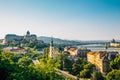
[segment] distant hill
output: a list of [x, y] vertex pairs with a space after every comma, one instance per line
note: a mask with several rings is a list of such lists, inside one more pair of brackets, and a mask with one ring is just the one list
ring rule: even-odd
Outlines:
[[[79, 41], [67, 40], [65, 40], [57, 38], [53, 38], [54, 44], [66, 44], [77, 45], [82, 43]], [[40, 36], [39, 38], [38, 36], [38, 40], [41, 40], [45, 42], [46, 43], [50, 43], [51, 39], [51, 37]]]
[[[86, 41], [74, 40], [66, 40], [58, 38], [53, 38], [54, 42], [54, 44], [66, 44], [75, 45], [79, 45], [92, 44], [102, 44], [109, 43], [111, 41], [109, 40], [90, 40]], [[45, 42], [46, 43], [50, 43], [51, 39], [51, 37], [40, 36], [39, 38], [38, 36], [38, 40], [41, 40]]]

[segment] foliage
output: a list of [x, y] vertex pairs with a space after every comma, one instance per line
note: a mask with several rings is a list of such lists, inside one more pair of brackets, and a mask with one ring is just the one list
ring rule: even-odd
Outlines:
[[92, 74], [93, 71], [93, 67], [95, 67], [93, 64], [89, 63], [85, 65], [84, 64], [84, 69], [89, 69]]
[[27, 57], [29, 56], [25, 56], [23, 57], [18, 60], [18, 64], [21, 66], [26, 67], [24, 66], [29, 66], [32, 62], [31, 58]]
[[110, 72], [109, 72], [106, 77], [106, 80], [120, 80], [120, 70], [114, 70]]
[[120, 69], [120, 54], [119, 56], [114, 59], [114, 60], [110, 62], [110, 67], [113, 69]]
[[59, 63], [59, 67], [58, 68], [62, 70], [67, 71], [70, 73], [72, 72], [72, 64], [73, 64], [72, 60], [70, 60], [66, 54], [64, 54], [60, 53], [62, 54], [58, 54], [56, 58], [56, 61], [58, 65]]
[[91, 69], [96, 66], [92, 65], [94, 64], [89, 63], [85, 65], [84, 64], [84, 69]]
[[80, 72], [80, 77], [83, 78], [90, 78], [91, 77], [90, 70], [89, 69], [85, 69]]
[[118, 55], [115, 59], [110, 62], [110, 66], [112, 70], [112, 71], [107, 74], [106, 79], [107, 80], [120, 80], [120, 55]]
[[39, 51], [49, 46], [49, 45], [44, 43], [44, 42], [39, 43], [35, 42], [29, 42], [31, 43], [27, 43], [26, 47], [33, 48], [35, 51], [37, 49]]
[[86, 59], [78, 58], [74, 63], [72, 66], [72, 74], [76, 76], [77, 75], [78, 76], [80, 71], [84, 70], [83, 69], [83, 67], [86, 63], [87, 65], [87, 63]]
[[64, 60], [63, 66], [64, 65], [63, 69], [67, 71], [71, 72], [72, 66], [72, 61], [70, 59], [66, 58]]
[[[88, 74], [91, 74], [93, 71], [93, 69], [94, 65], [90, 63], [87, 63], [87, 60], [84, 58], [78, 58], [74, 64], [72, 66], [72, 74], [76, 76], [80, 76], [79, 72], [80, 74], [80, 71], [82, 75], [83, 71], [85, 74], [86, 70]], [[90, 79], [90, 75], [88, 76]]]
[[[29, 54], [24, 55], [11, 53], [7, 53], [2, 51], [0, 53], [0, 80], [65, 80], [63, 76], [60, 75], [55, 72], [54, 68], [58, 67], [59, 65], [60, 64], [56, 63], [56, 61], [50, 58], [42, 57], [40, 59], [40, 65], [33, 65], [31, 56], [35, 55], [33, 54], [29, 55]], [[44, 56], [43, 54], [42, 56]]]
[[100, 72], [94, 71], [96, 72], [93, 72], [91, 79], [92, 80], [104, 80], [104, 78]]
[[74, 75], [78, 75], [81, 70], [83, 69], [81, 65], [74, 63], [72, 66], [72, 74]]
[[[24, 39], [22, 40], [17, 40], [8, 42], [8, 45], [6, 46], [13, 47], [17, 47], [21, 48], [26, 47], [33, 48], [35, 50], [39, 50], [39, 51], [49, 46], [49, 45], [43, 42], [44, 41], [34, 42], [30, 42]], [[24, 43], [24, 47], [23, 45]]]
[[[92, 71], [93, 73], [93, 67], [96, 67], [92, 64], [88, 63], [87, 62], [86, 58], [79, 58], [76, 60], [73, 59], [68, 57], [66, 54], [61, 54], [57, 55], [56, 61], [59, 65], [60, 63], [59, 68], [60, 69], [66, 71], [67, 71], [73, 75], [78, 76], [79, 78], [81, 72], [81, 77], [90, 78], [91, 76]], [[85, 75], [82, 75], [83, 74]]]

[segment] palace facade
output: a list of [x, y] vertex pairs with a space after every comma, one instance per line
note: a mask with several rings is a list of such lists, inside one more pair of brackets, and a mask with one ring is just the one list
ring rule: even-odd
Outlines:
[[11, 42], [18, 43], [23, 40], [30, 41], [36, 41], [37, 40], [37, 36], [35, 34], [31, 34], [29, 33], [31, 32], [27, 31], [26, 35], [22, 36], [19, 36], [15, 34], [7, 34], [4, 38], [2, 43], [5, 44], [7, 44]]

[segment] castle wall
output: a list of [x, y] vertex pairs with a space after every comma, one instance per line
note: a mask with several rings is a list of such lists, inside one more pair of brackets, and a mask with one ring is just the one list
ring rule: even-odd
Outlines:
[[3, 41], [3, 44], [8, 44], [6, 43], [13, 42], [18, 43], [20, 41], [24, 39], [28, 41], [36, 41], [37, 40], [37, 36], [35, 35], [26, 34], [25, 36], [20, 36], [13, 34], [9, 34], [7, 35], [6, 35]]

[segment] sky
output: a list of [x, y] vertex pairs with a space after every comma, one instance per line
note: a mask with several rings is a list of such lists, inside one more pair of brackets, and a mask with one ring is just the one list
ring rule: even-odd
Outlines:
[[28, 30], [32, 33], [30, 34], [35, 34], [38, 36], [52, 36], [58, 38], [74, 40], [110, 40], [114, 38], [120, 40], [120, 0], [0, 0], [0, 38], [5, 38], [3, 37], [7, 34], [10, 34], [25, 35], [27, 30]]

